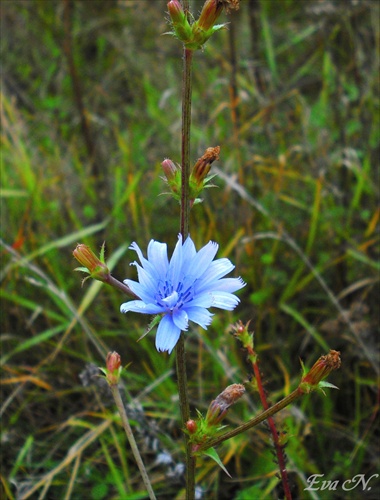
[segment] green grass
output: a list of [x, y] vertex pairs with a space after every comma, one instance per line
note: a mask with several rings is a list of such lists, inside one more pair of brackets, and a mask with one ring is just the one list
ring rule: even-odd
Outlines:
[[[2, 435], [1, 466], [2, 495], [10, 498], [145, 499], [143, 485], [109, 396], [94, 378], [91, 385], [83, 385], [80, 376], [90, 362], [102, 367], [107, 350], [117, 350], [128, 368], [122, 376], [127, 401], [142, 404], [131, 421], [158, 498], [183, 498], [183, 488], [156, 459], [164, 452], [173, 457], [172, 467], [184, 459], [173, 357], [156, 352], [153, 331], [137, 344], [150, 319], [132, 313], [121, 315], [118, 308], [125, 299], [119, 292], [97, 282], [82, 283], [71, 252], [80, 241], [97, 251], [106, 240], [106, 258], [115, 278], [135, 277], [129, 245], [134, 240], [144, 249], [151, 238], [174, 245], [179, 231], [179, 205], [166, 194], [159, 163], [166, 157], [180, 162], [180, 116], [181, 48], [173, 39], [161, 34], [167, 31], [165, 1], [89, 2], [75, 0], [72, 11], [72, 46], [97, 165], [88, 154], [64, 49], [67, 32], [63, 21], [62, 2], [2, 2], [3, 49], [1, 184], [1, 300]], [[208, 331], [192, 328], [186, 338], [191, 406], [205, 413], [211, 400], [229, 384], [247, 381], [251, 373], [239, 346], [228, 332], [231, 322], [251, 320], [269, 399], [273, 402], [290, 393], [300, 377], [299, 357], [309, 366], [329, 348], [341, 350], [342, 368], [328, 379], [340, 390], [309, 396], [275, 417], [279, 429], [287, 432], [288, 469], [295, 499], [358, 499], [358, 490], [304, 492], [310, 474], [324, 474], [324, 481], [343, 481], [363, 473], [367, 479], [378, 471], [377, 413], [379, 285], [379, 209], [378, 162], [379, 145], [378, 48], [379, 23], [376, 2], [309, 2], [264, 0], [256, 3], [257, 44], [252, 48], [251, 2], [244, 2], [232, 21], [236, 24], [238, 115], [231, 113], [229, 31], [219, 32], [194, 59], [192, 157], [195, 161], [207, 147], [221, 145], [221, 159], [213, 170], [221, 172], [213, 181], [219, 187], [205, 191], [203, 203], [192, 208], [190, 233], [198, 249], [212, 239], [220, 244], [219, 256], [231, 258], [247, 285], [239, 294], [242, 303], [234, 312], [218, 311]], [[232, 481], [210, 459], [200, 459], [196, 479], [208, 500], [281, 498], [269, 435], [263, 425], [222, 445], [218, 450]], [[258, 395], [249, 385], [245, 399], [230, 411], [227, 423], [231, 429], [261, 410]], [[360, 493], [360, 498], [375, 499], [380, 491], [378, 479], [373, 479], [370, 490]]]

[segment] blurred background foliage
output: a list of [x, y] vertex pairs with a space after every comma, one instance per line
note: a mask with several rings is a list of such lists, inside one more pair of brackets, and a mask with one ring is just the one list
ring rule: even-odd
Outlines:
[[[135, 240], [144, 249], [151, 238], [167, 242], [172, 249], [179, 230], [179, 206], [165, 192], [160, 163], [165, 157], [180, 162], [180, 124], [181, 46], [171, 37], [162, 35], [169, 30], [165, 1], [131, 0], [21, 0], [1, 2], [2, 34], [1, 270], [2, 458], [2, 494], [8, 498], [145, 499], [143, 487], [106, 390], [94, 374], [108, 350], [117, 350], [128, 367], [123, 379], [133, 423], [158, 498], [183, 498], [182, 443], [173, 357], [156, 353], [152, 332], [138, 344], [148, 319], [134, 314], [120, 315], [121, 292], [88, 282], [82, 287], [71, 252], [79, 240], [98, 250], [105, 239], [109, 264], [118, 279], [136, 276], [129, 264], [136, 256], [127, 247]], [[378, 472], [377, 393], [379, 305], [379, 204], [378, 166], [379, 148], [379, 4], [364, 0], [242, 0], [240, 11], [229, 18], [229, 29], [218, 34], [194, 57], [192, 151], [194, 163], [208, 146], [221, 146], [221, 159], [214, 168], [216, 188], [205, 191], [203, 203], [192, 208], [191, 233], [198, 248], [212, 239], [220, 244], [219, 256], [228, 256], [248, 285], [240, 293], [241, 305], [232, 313], [219, 310], [207, 332], [192, 328], [187, 337], [189, 383], [192, 406], [204, 412], [210, 401], [230, 383], [247, 381], [251, 373], [243, 352], [229, 333], [230, 323], [250, 320], [268, 393], [273, 402], [290, 392], [300, 376], [299, 357], [309, 366], [330, 348], [342, 351], [342, 368], [329, 378], [340, 390], [310, 396], [277, 416], [277, 424], [287, 437], [288, 469], [295, 498], [379, 498], [379, 481], [374, 478], [370, 491], [303, 491], [311, 474], [322, 474], [325, 481], [341, 481]], [[197, 481], [207, 499], [281, 498], [269, 436], [264, 425], [225, 444], [218, 450], [233, 479], [206, 458], [198, 464]], [[230, 412], [228, 424], [233, 427], [261, 409], [253, 385], [244, 400]], [[202, 2], [191, 2], [193, 12], [198, 14]]]

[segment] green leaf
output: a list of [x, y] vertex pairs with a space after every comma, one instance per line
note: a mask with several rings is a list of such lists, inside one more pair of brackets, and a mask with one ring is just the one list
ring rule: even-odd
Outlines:
[[138, 342], [142, 340], [160, 321], [161, 320], [161, 316], [162, 315], [158, 314], [154, 316], [152, 320], [149, 324], [146, 330], [142, 336], [138, 339]]
[[230, 478], [232, 478], [223, 464], [220, 459], [215, 449], [214, 448], [210, 448], [203, 452], [203, 454], [208, 456], [214, 460]]
[[320, 381], [318, 385], [321, 389], [322, 387], [334, 389], [339, 389], [338, 387], [326, 381]]

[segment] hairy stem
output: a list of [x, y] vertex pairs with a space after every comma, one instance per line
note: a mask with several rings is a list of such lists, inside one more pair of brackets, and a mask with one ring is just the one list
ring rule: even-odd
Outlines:
[[[180, 223], [180, 230], [183, 240], [189, 235], [189, 216], [190, 210], [189, 187], [190, 165], [190, 139], [191, 117], [191, 98], [192, 86], [191, 77], [192, 51], [184, 48], [183, 53], [182, 103], [182, 129], [181, 162], [182, 171], [181, 182], [181, 200]], [[187, 381], [184, 334], [182, 333], [176, 347], [176, 357], [177, 379], [181, 413], [183, 426], [189, 420], [190, 414]], [[195, 465], [196, 459], [191, 452], [191, 444], [187, 435], [185, 435], [186, 451], [186, 499], [191, 500], [194, 498], [195, 488]], [[188, 10], [188, 1], [183, 2], [185, 10]]]
[[[292, 500], [286, 466], [285, 456], [284, 452], [284, 448], [280, 441], [279, 434], [277, 431], [275, 422], [272, 416], [267, 419], [275, 449], [278, 463], [285, 496], [286, 500]], [[255, 376], [260, 397], [264, 410], [266, 410], [271, 406], [268, 402], [264, 388], [262, 382], [262, 380], [256, 356], [254, 356], [255, 361], [252, 363]]]
[[123, 402], [122, 401], [118, 386], [117, 385], [110, 385], [110, 388], [117, 407], [121, 418], [122, 424], [126, 434], [133, 453], [135, 459], [139, 469], [144, 483], [148, 493], [150, 500], [156, 500], [156, 497], [152, 488], [151, 484], [136, 443]]
[[191, 117], [191, 100], [192, 84], [191, 79], [192, 51], [184, 48], [183, 64], [182, 97], [182, 140], [181, 163], [182, 168], [181, 189], [181, 202], [180, 225], [180, 231], [184, 240], [188, 236], [189, 230], [189, 216], [190, 210], [189, 187], [190, 165], [190, 139]]

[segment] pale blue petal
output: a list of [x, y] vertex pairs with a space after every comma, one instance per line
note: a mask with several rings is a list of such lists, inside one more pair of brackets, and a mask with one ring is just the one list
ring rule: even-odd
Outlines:
[[144, 263], [148, 263], [148, 262], [144, 257], [139, 247], [136, 242], [134, 242], [130, 245], [129, 249], [134, 250], [137, 254], [142, 265], [144, 265]]
[[190, 269], [192, 274], [194, 274], [197, 278], [201, 278], [202, 276], [209, 267], [215, 256], [218, 250], [218, 244], [211, 241], [206, 245], [195, 255], [191, 261], [187, 263], [188, 268]]
[[170, 261], [167, 273], [167, 280], [170, 281], [174, 289], [177, 289], [181, 276], [182, 264], [183, 261], [182, 256], [182, 237], [180, 234], [177, 243]]
[[156, 272], [154, 276], [148, 271], [142, 267], [137, 264], [136, 267], [137, 267], [138, 277], [140, 285], [146, 289], [146, 291], [150, 291], [157, 290], [158, 286], [158, 280], [157, 274]]
[[173, 312], [172, 316], [174, 324], [183, 331], [186, 331], [188, 328], [188, 315], [186, 311], [182, 309], [174, 311]]
[[165, 278], [169, 263], [167, 253], [167, 245], [162, 243], [157, 242], [153, 240], [151, 240], [148, 246], [148, 250], [147, 252], [149, 261], [155, 269], [159, 275], [160, 279], [164, 280]]
[[193, 299], [186, 304], [186, 308], [189, 306], [199, 306], [205, 308], [211, 307], [213, 303], [213, 299], [212, 294], [211, 292], [206, 292], [201, 294], [197, 294]]
[[207, 329], [207, 326], [211, 324], [211, 319], [213, 315], [213, 314], [209, 312], [206, 308], [200, 307], [195, 307], [191, 306], [186, 308], [186, 311], [188, 315], [189, 320], [190, 320], [202, 327], [202, 328]]
[[174, 324], [170, 315], [164, 315], [160, 322], [158, 326], [155, 343], [158, 351], [168, 351], [170, 355], [177, 342], [179, 338], [181, 333], [181, 329]]
[[183, 262], [188, 262], [197, 254], [195, 246], [189, 235], [183, 244], [182, 248]]
[[217, 281], [204, 288], [205, 292], [208, 288], [211, 292], [216, 291], [222, 291], [232, 293], [243, 288], [246, 284], [240, 277], [238, 278], [224, 278]]
[[200, 293], [207, 289], [211, 286], [221, 278], [233, 270], [235, 266], [226, 258], [222, 258], [212, 262], [206, 271], [205, 271], [196, 284], [196, 293]]
[[224, 292], [213, 292], [211, 293], [213, 301], [211, 307], [216, 307], [222, 309], [229, 310], [233, 310], [240, 301], [240, 299], [234, 295], [230, 293]]
[[157, 314], [165, 312], [165, 308], [158, 305], [149, 303], [147, 304], [139, 300], [135, 300], [124, 303], [120, 306], [120, 310], [123, 314], [129, 311], [146, 314]]
[[[160, 276], [159, 272], [158, 271], [152, 263], [144, 257], [140, 249], [134, 241], [129, 248], [135, 250], [138, 255], [141, 264], [144, 269], [155, 278], [158, 280]], [[136, 265], [139, 269], [139, 264], [135, 262], [132, 262], [131, 265]], [[155, 243], [153, 239], [149, 244]], [[160, 243], [157, 244], [161, 245]]]
[[149, 289], [148, 290], [139, 283], [129, 279], [127, 279], [123, 281], [143, 302], [148, 303], [154, 303], [155, 301], [155, 297], [152, 293], [153, 291]]

